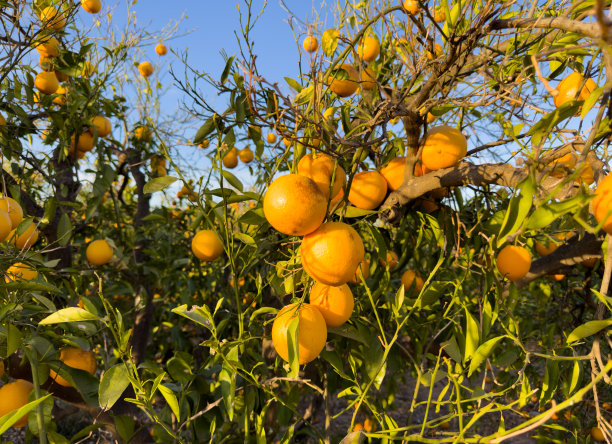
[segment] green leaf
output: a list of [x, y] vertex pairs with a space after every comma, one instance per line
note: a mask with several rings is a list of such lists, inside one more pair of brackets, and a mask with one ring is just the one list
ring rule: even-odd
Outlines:
[[186, 304], [180, 306], [173, 309], [172, 312], [176, 314], [180, 315], [197, 323], [207, 328], [213, 333], [215, 328], [212, 316], [209, 309], [207, 305], [198, 306], [194, 306], [188, 310]]
[[234, 60], [234, 56], [231, 56], [227, 61], [221, 76], [220, 78], [220, 82], [221, 84], [225, 83], [227, 79]]
[[500, 337], [493, 338], [480, 345], [473, 355], [469, 368], [468, 377], [470, 377], [474, 371], [476, 371], [481, 364], [488, 358], [499, 341], [506, 336], [498, 336]]
[[540, 405], [542, 406], [549, 402], [552, 398], [556, 390], [558, 383], [559, 378], [559, 374], [558, 361], [548, 360], [546, 366], [545, 374], [544, 379], [542, 386], [542, 393], [540, 397]]
[[20, 290], [36, 292], [48, 292], [59, 293], [60, 291], [58, 288], [48, 283], [40, 281], [15, 281], [11, 282], [5, 283], [0, 283], [0, 286], [6, 288], [10, 290]]
[[331, 57], [335, 51], [338, 45], [338, 41], [340, 33], [337, 29], [330, 28], [325, 31], [322, 36], [322, 47], [323, 51], [326, 56]]
[[20, 331], [16, 326], [11, 323], [10, 322], [7, 326], [6, 334], [7, 338], [7, 344], [6, 357], [9, 357], [11, 355], [21, 347], [23, 343], [23, 337]]
[[577, 389], [580, 382], [582, 371], [582, 367], [580, 361], [576, 360], [573, 366], [572, 373], [568, 389], [568, 396], [571, 396]]
[[522, 225], [532, 205], [535, 189], [534, 180], [529, 176], [519, 183], [517, 187], [521, 193], [512, 197], [499, 232], [497, 243], [498, 248], [505, 243], [508, 236], [514, 234]]
[[238, 190], [242, 192], [243, 190], [243, 185], [239, 179], [231, 173], [228, 171], [224, 169], [222, 172], [222, 174], [225, 179], [231, 185]]
[[39, 322], [39, 325], [47, 325], [66, 322], [74, 322], [83, 321], [100, 320], [99, 317], [89, 312], [78, 307], [68, 307], [70, 308], [61, 309], [54, 313], [46, 317], [46, 318]]
[[462, 360], [461, 354], [459, 346], [455, 337], [453, 336], [450, 340], [445, 342], [441, 344], [441, 347], [455, 362], [460, 363]]
[[263, 212], [263, 208], [259, 208], [251, 210], [244, 213], [238, 220], [238, 222], [243, 223], [250, 225], [260, 225], [267, 222], [267, 220]]
[[58, 225], [57, 232], [57, 236], [58, 242], [60, 246], [66, 246], [70, 240], [72, 235], [72, 225], [69, 217], [67, 213], [62, 213]]
[[309, 86], [303, 89], [295, 96], [293, 100], [295, 104], [300, 105], [306, 104], [307, 103], [311, 100], [314, 93], [314, 89], [313, 85], [309, 85]]
[[478, 324], [475, 319], [470, 312], [465, 308], [466, 318], [466, 337], [464, 357], [464, 362], [471, 358], [476, 350], [478, 346], [479, 342], [479, 333]]
[[320, 354], [321, 358], [329, 362], [332, 366], [338, 375], [347, 380], [352, 381], [354, 380], [346, 374], [344, 370], [344, 364], [342, 360], [338, 354], [334, 351], [329, 351], [324, 348]]
[[162, 177], [158, 177], [151, 180], [144, 185], [143, 190], [144, 193], [148, 194], [163, 190], [169, 186], [173, 183], [179, 179], [171, 176], [164, 176]]
[[162, 384], [158, 385], [158, 390], [162, 395], [168, 404], [178, 421], [180, 421], [180, 411], [178, 402], [177, 398], [175, 394], [171, 389], [167, 387]]
[[193, 140], [194, 145], [198, 145], [203, 142], [206, 137], [216, 128], [215, 122], [216, 114], [206, 120], [206, 121], [198, 130]]
[[290, 322], [287, 329], [287, 336], [288, 356], [290, 368], [290, 371], [287, 376], [290, 377], [298, 377], [299, 371], [299, 315], [295, 315], [291, 314], [293, 318]]
[[122, 363], [113, 366], [103, 374], [99, 387], [99, 405], [104, 409], [110, 409], [121, 396], [130, 383], [128, 370], [125, 365]]
[[584, 102], [582, 106], [581, 119], [584, 119], [586, 115], [590, 111], [600, 98], [604, 91], [604, 87], [602, 86], [596, 88], [587, 98]]
[[574, 102], [569, 102], [542, 117], [536, 124], [532, 126], [527, 135], [532, 136], [532, 145], [539, 145], [542, 140], [547, 136], [548, 136], [553, 127], [562, 121], [574, 115], [579, 105]]
[[603, 329], [608, 327], [612, 325], [612, 318], [607, 320], [600, 320], [590, 321], [574, 329], [567, 338], [567, 343], [570, 344], [575, 342], [586, 337], [593, 335]]
[[7, 431], [12, 425], [18, 421], [25, 415], [30, 412], [36, 407], [40, 404], [44, 402], [52, 396], [51, 394], [48, 394], [34, 401], [30, 402], [22, 407], [4, 416], [0, 417], [0, 435]]
[[226, 354], [227, 360], [224, 360], [222, 369], [219, 375], [219, 381], [220, 381], [223, 399], [230, 422], [233, 420], [236, 379], [236, 372], [229, 363], [228, 361], [238, 361], [239, 357], [238, 352], [238, 346], [235, 346]]
[[378, 212], [375, 210], [369, 210], [358, 208], [351, 205], [348, 205], [345, 211], [343, 208], [338, 208], [335, 213], [339, 215], [344, 211], [344, 217], [348, 218], [361, 217], [368, 215], [375, 214]]
[[284, 77], [285, 80], [292, 89], [299, 93], [302, 89], [301, 85], [296, 81], [293, 79], [288, 77]]
[[244, 233], [237, 232], [239, 233], [233, 233], [234, 238], [235, 238], [248, 245], [256, 245], [254, 238]]

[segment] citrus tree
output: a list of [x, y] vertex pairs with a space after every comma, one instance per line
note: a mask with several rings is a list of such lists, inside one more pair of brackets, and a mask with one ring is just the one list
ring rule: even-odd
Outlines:
[[[511, 442], [525, 436], [544, 442], [585, 442], [611, 439], [609, 258], [606, 233], [612, 233], [608, 143], [610, 135], [610, 5], [600, 1], [531, 3], [489, 1], [424, 3], [418, 1], [336, 2], [333, 24], [290, 16], [300, 53], [297, 78], [273, 79], [258, 68], [254, 30], [266, 7], [249, 0], [240, 5], [239, 53], [227, 57], [219, 79], [193, 66], [188, 55], [177, 52], [171, 74], [188, 107], [185, 116], [170, 118], [163, 114], [156, 62], [169, 51], [163, 43], [177, 28], [153, 38], [142, 31], [114, 34], [110, 21], [98, 42], [76, 24], [84, 13], [103, 14], [99, 1], [37, 1], [32, 5], [17, 1], [3, 5], [5, 63], [2, 73], [3, 198], [0, 202], [0, 235], [4, 234], [0, 351], [1, 358], [0, 431], [27, 426], [26, 437], [53, 442], [75, 441], [91, 436], [125, 442], [392, 442]], [[185, 160], [178, 146], [206, 159], [197, 165]], [[212, 88], [223, 99], [221, 104], [201, 91]]]

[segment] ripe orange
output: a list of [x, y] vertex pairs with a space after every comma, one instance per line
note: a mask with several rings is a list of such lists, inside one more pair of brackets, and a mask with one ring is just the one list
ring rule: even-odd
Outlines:
[[24, 280], [29, 281], [37, 278], [38, 274], [37, 270], [29, 265], [19, 262], [18, 262], [7, 268], [5, 280], [7, 282]]
[[526, 275], [529, 271], [531, 264], [531, 257], [529, 253], [525, 248], [519, 246], [509, 245], [501, 250], [498, 254], [496, 260], [497, 267], [502, 275], [512, 281], [517, 281]]
[[45, 40], [38, 44], [37, 43], [36, 49], [41, 56], [49, 58], [54, 57], [58, 57], [60, 52], [60, 46], [59, 42], [56, 38], [52, 37]]
[[141, 62], [138, 67], [138, 70], [141, 75], [145, 77], [148, 77], [153, 74], [154, 70], [154, 67], [150, 62], [146, 61], [145, 62]]
[[62, 11], [52, 6], [48, 6], [42, 10], [40, 16], [40, 20], [44, 23], [45, 27], [55, 30], [60, 30], [64, 28], [66, 24], [67, 20]]
[[443, 49], [441, 45], [437, 43], [434, 43], [434, 49], [432, 53], [432, 51], [428, 49], [426, 53], [426, 57], [430, 60], [433, 60], [439, 57], [443, 54]]
[[89, 129], [90, 134], [94, 135], [94, 127], [97, 132], [99, 137], [104, 138], [111, 134], [112, 127], [111, 123], [109, 119], [103, 116], [97, 116], [92, 119], [93, 126], [90, 126]]
[[301, 259], [303, 267], [307, 274], [316, 281], [327, 285], [338, 286], [346, 283], [353, 277], [358, 266], [364, 258], [364, 246], [359, 234], [350, 226], [342, 222], [328, 222], [321, 225], [316, 231], [304, 236], [301, 246]]
[[358, 55], [360, 59], [366, 62], [370, 62], [375, 60], [379, 56], [380, 52], [380, 44], [377, 38], [371, 36], [367, 36], [362, 38], [358, 46]]
[[430, 170], [436, 170], [449, 167], [458, 163], [467, 154], [467, 141], [464, 135], [457, 129], [449, 126], [443, 125], [431, 129], [425, 136], [425, 141], [422, 152], [422, 162], [425, 167]]
[[364, 427], [362, 423], [358, 422], [354, 424], [353, 431], [360, 431], [364, 430]]
[[152, 133], [151, 129], [145, 126], [139, 126], [134, 129], [133, 135], [134, 134], [134, 139], [145, 142], [150, 142], [152, 139]]
[[324, 196], [329, 197], [331, 180], [335, 170], [334, 183], [331, 192], [331, 198], [336, 197], [340, 192], [344, 186], [346, 181], [346, 174], [343, 168], [331, 156], [324, 154], [307, 154], [298, 162], [297, 174], [308, 177], [314, 181]]
[[387, 183], [389, 189], [393, 191], [398, 189], [402, 185], [404, 178], [406, 162], [406, 157], [396, 157], [384, 166], [380, 171], [381, 175], [383, 176]]
[[197, 231], [193, 238], [191, 245], [192, 251], [196, 257], [202, 261], [207, 262], [213, 261], [219, 257], [223, 252], [223, 245], [215, 231], [208, 229]]
[[[14, 382], [5, 384], [4, 386], [0, 387], [0, 398], [2, 401], [0, 404], [0, 417], [8, 414], [22, 407], [28, 403], [28, 398], [34, 386], [28, 381], [19, 379]], [[26, 414], [15, 423], [14, 422], [13, 427], [18, 428], [24, 427], [28, 422], [28, 414]]]
[[[595, 83], [592, 79], [588, 78], [584, 82], [584, 77], [579, 72], [572, 72], [558, 84], [556, 88], [557, 94], [554, 98], [554, 103], [557, 108], [568, 102], [575, 100], [585, 101], [590, 95], [597, 87]], [[585, 84], [579, 93], [578, 90], [583, 83]]]
[[574, 169], [577, 159], [576, 155], [572, 151], [559, 158], [553, 161], [551, 165], [552, 167], [551, 176], [561, 178], [565, 176]]
[[339, 70], [327, 79], [329, 85], [329, 89], [341, 97], [347, 97], [353, 94], [357, 91], [359, 84], [359, 72], [352, 66], [347, 64], [343, 64], [338, 68], [344, 71]]
[[2, 242], [8, 238], [12, 229], [12, 223], [11, 218], [8, 212], [0, 208], [0, 242]]
[[354, 175], [349, 192], [348, 198], [351, 203], [358, 208], [370, 210], [377, 208], [383, 201], [387, 193], [387, 183], [384, 177], [377, 170], [360, 172]]
[[283, 139], [283, 143], [287, 148], [291, 146], [292, 142], [290, 139], [284, 138]]
[[319, 228], [325, 217], [327, 206], [327, 199], [312, 179], [298, 174], [286, 174], [275, 179], [270, 185], [264, 197], [263, 207], [265, 216], [269, 223], [279, 232], [290, 235], [301, 236], [311, 233]]
[[155, 50], [155, 51], [158, 55], [163, 56], [167, 54], [167, 48], [164, 44], [160, 43], [156, 45]]
[[[74, 347], [68, 347], [61, 350], [60, 357], [60, 361], [66, 366], [72, 368], [86, 371], [92, 375], [95, 374], [97, 367], [95, 356], [93, 352]], [[68, 387], [72, 386], [69, 382], [52, 369], [48, 370], [52, 379], [61, 386]]]
[[399, 264], [399, 259], [397, 254], [393, 251], [387, 250], [386, 255], [386, 259], [384, 260], [380, 259], [379, 263], [380, 262], [382, 266], [387, 267], [388, 265], [389, 269], [395, 269]]
[[277, 138], [276, 134], [274, 133], [268, 133], [266, 137], [268, 143], [273, 144], [276, 142]]
[[81, 0], [81, 5], [84, 10], [89, 13], [94, 14], [100, 12], [102, 5], [100, 0]]
[[446, 19], [446, 14], [444, 8], [441, 6], [437, 7], [435, 7], [433, 11], [433, 15], [434, 21], [439, 23], [445, 21]]
[[303, 45], [304, 49], [308, 52], [315, 52], [318, 48], [319, 44], [317, 38], [313, 36], [308, 36], [303, 40]]
[[370, 263], [369, 259], [365, 259], [361, 261], [354, 274], [349, 281], [350, 283], [357, 284], [365, 280], [369, 277], [370, 273]]
[[346, 284], [336, 287], [315, 282], [311, 290], [309, 298], [310, 304], [317, 308], [323, 316], [327, 326], [337, 327], [345, 323], [351, 316], [354, 306], [354, 300], [353, 295], [350, 289]]
[[90, 242], [86, 250], [86, 255], [88, 262], [92, 265], [100, 266], [108, 263], [112, 259], [113, 255], [113, 250], [106, 240], [100, 239]]
[[38, 241], [39, 233], [34, 222], [30, 222], [30, 223], [24, 232], [18, 237], [16, 233], [16, 229], [12, 230], [9, 236], [9, 241], [14, 244], [17, 248], [21, 250], [28, 249]]
[[405, 291], [409, 291], [414, 285], [414, 289], [419, 292], [421, 291], [424, 285], [424, 281], [419, 274], [412, 270], [406, 270], [403, 274], [401, 278], [402, 285], [404, 286]]
[[34, 82], [34, 86], [41, 92], [45, 94], [54, 94], [59, 87], [59, 82], [54, 72], [50, 72], [42, 71], [36, 75]]
[[204, 149], [208, 148], [210, 144], [210, 141], [208, 139], [204, 139], [198, 146], [200, 147], [198, 148]]
[[86, 153], [85, 151], [81, 151], [76, 149], [76, 148], [73, 143], [69, 148], [68, 151], [68, 157], [73, 160], [83, 159], [85, 157]]
[[248, 146], [239, 151], [238, 155], [240, 159], [243, 163], [250, 163], [254, 158], [254, 153]]
[[590, 433], [591, 436], [593, 440], [598, 442], [602, 442], [606, 440], [605, 436], [603, 432], [599, 427], [596, 426], [591, 428]]
[[404, 0], [403, 5], [404, 9], [409, 13], [413, 15], [415, 15], [419, 13], [420, 9], [419, 3], [415, 0]]
[[0, 197], [0, 209], [8, 212], [10, 219], [11, 219], [12, 229], [15, 229], [23, 219], [23, 212], [22, 208], [18, 202], [12, 198], [7, 196], [2, 196], [4, 197]]
[[368, 91], [374, 89], [376, 86], [376, 74], [371, 68], [367, 67], [367, 68], [361, 70], [360, 77], [361, 81], [360, 85], [362, 89]]
[[592, 211], [599, 225], [603, 223], [602, 229], [611, 235], [612, 233], [612, 175], [607, 175], [598, 185], [595, 191], [595, 196], [592, 202]]
[[[85, 132], [80, 134], [76, 143], [76, 150], [83, 152], [88, 152], [94, 149], [94, 139], [90, 132]], [[71, 146], [75, 145], [75, 137], [73, 134], [71, 141]]]
[[65, 87], [61, 85], [59, 85], [55, 93], [57, 95], [52, 101], [57, 104], [60, 105], [65, 105], [67, 100], [66, 97], [66, 93], [67, 91]]
[[311, 305], [306, 303], [300, 304], [291, 304], [284, 307], [279, 311], [273, 323], [272, 330], [272, 339], [274, 347], [279, 356], [285, 361], [289, 361], [289, 353], [287, 341], [288, 328], [290, 324], [297, 316], [299, 320], [298, 333], [298, 361], [300, 365], [313, 361], [320, 353], [324, 348], [327, 338], [327, 328], [324, 317], [318, 309]]
[[375, 432], [377, 427], [375, 422], [370, 418], [366, 418], [363, 423], [364, 431], [368, 433], [372, 433]]
[[231, 169], [235, 168], [238, 164], [238, 150], [234, 147], [224, 156], [222, 162], [225, 167], [229, 169]]
[[535, 249], [538, 255], [543, 257], [548, 255], [554, 252], [559, 246], [559, 244], [553, 240], [548, 240], [548, 243], [542, 243], [538, 241], [536, 241], [535, 245]]

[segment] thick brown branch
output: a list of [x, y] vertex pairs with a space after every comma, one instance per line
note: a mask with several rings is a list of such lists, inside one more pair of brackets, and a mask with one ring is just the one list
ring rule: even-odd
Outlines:
[[[611, 43], [610, 32], [604, 33], [599, 23], [586, 23], [569, 19], [565, 17], [548, 17], [546, 18], [515, 18], [494, 20], [491, 24], [491, 29], [497, 30], [510, 28], [545, 29], [560, 29], [569, 32], [574, 32], [595, 39], [604, 39], [607, 43]], [[608, 30], [610, 29], [610, 23], [607, 22]]]

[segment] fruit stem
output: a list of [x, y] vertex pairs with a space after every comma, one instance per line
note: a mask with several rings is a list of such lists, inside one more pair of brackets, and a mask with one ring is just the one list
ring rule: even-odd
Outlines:
[[[38, 436], [40, 444], [47, 444], [47, 440], [45, 427], [44, 416], [44, 403], [40, 403], [36, 408], [36, 412], [38, 431], [39, 436]], [[28, 352], [28, 358], [30, 362], [32, 373], [32, 379], [35, 396], [36, 399], [40, 399], [42, 397], [40, 384], [38, 372], [38, 364], [36, 360], [31, 357]]]

